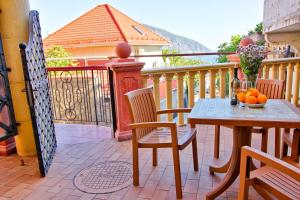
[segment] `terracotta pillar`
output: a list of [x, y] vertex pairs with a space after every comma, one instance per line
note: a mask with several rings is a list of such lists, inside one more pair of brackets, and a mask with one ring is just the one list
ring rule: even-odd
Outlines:
[[128, 126], [129, 123], [131, 123], [129, 110], [127, 104], [124, 94], [130, 91], [138, 89], [143, 87], [142, 81], [141, 70], [146, 63], [138, 62], [133, 59], [118, 59], [106, 64], [113, 72], [114, 85], [115, 103], [117, 123], [117, 129], [115, 133], [115, 136], [118, 141], [126, 140], [131, 138], [131, 132]]

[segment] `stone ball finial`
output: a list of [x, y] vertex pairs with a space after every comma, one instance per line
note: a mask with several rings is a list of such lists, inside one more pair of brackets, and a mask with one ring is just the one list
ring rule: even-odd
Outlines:
[[120, 58], [127, 58], [129, 57], [131, 53], [131, 49], [130, 45], [126, 42], [122, 42], [118, 44], [117, 45], [115, 51], [117, 56]]
[[240, 41], [239, 45], [242, 46], [246, 47], [247, 46], [251, 44], [254, 44], [254, 41], [249, 37], [245, 37]]

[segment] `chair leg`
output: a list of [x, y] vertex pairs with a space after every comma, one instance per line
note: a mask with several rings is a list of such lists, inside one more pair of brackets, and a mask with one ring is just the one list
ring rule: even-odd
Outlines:
[[193, 159], [194, 166], [194, 170], [197, 171], [198, 171], [199, 168], [198, 163], [198, 157], [197, 146], [197, 142], [196, 135], [192, 142]]
[[157, 148], [153, 148], [153, 166], [157, 166]]
[[261, 134], [262, 134], [261, 147], [261, 151], [267, 153], [268, 147], [268, 129], [263, 128]]
[[294, 131], [292, 143], [291, 152], [291, 159], [296, 160], [294, 161], [299, 162], [300, 141], [299, 142], [300, 138], [300, 129], [295, 129]]
[[133, 150], [132, 148], [133, 152], [133, 184], [134, 186], [138, 186], [139, 184], [139, 167], [138, 154], [138, 150], [137, 146], [133, 145]]
[[280, 152], [281, 136], [281, 129], [279, 128], [275, 128], [275, 157], [280, 158]]
[[217, 125], [215, 127], [215, 131], [214, 146], [214, 156], [215, 158], [219, 158], [219, 154], [220, 140], [220, 127], [221, 126]]
[[[282, 158], [287, 156], [288, 152], [288, 144], [286, 143], [284, 138], [286, 137], [284, 137], [282, 139], [281, 146], [282, 144], [282, 150], [281, 154]], [[283, 133], [283, 137], [284, 136], [287, 134], [290, 134], [290, 129], [286, 128], [285, 128]]]
[[[268, 147], [268, 130], [267, 128], [263, 128], [261, 134], [262, 134], [261, 147], [261, 151], [267, 153]], [[264, 166], [265, 165], [261, 162], [260, 161], [260, 166]]]
[[283, 140], [282, 145], [282, 157], [286, 157], [288, 152], [288, 146]]
[[173, 153], [174, 172], [175, 176], [176, 195], [178, 199], [181, 199], [182, 197], [182, 193], [181, 176], [180, 164], [179, 151], [177, 147], [176, 149], [173, 145], [172, 149]]
[[246, 178], [243, 183], [240, 184], [240, 186], [238, 196], [238, 200], [248, 200], [249, 185], [248, 181], [249, 182]]

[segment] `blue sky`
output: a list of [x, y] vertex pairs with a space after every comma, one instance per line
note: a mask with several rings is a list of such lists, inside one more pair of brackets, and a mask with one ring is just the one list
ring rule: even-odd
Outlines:
[[52, 33], [66, 24], [83, 14], [97, 5], [104, 4], [109, 4], [123, 12], [135, 20], [139, 22], [162, 28], [166, 30], [198, 41], [211, 49], [215, 50], [219, 44], [230, 39], [230, 36], [234, 34], [245, 34], [263, 19], [263, 0], [173, 0], [109, 0], [105, 1], [97, 0], [29, 0], [31, 9], [39, 10], [43, 36]]

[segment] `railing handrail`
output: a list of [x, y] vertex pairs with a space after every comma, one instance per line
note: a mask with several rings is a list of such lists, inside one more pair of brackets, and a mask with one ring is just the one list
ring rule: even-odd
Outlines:
[[300, 57], [292, 57], [290, 58], [283, 58], [267, 59], [263, 60], [263, 64], [275, 64], [289, 62], [300, 62]]
[[195, 65], [189, 66], [180, 66], [168, 67], [152, 68], [148, 68], [144, 69], [141, 71], [142, 75], [161, 74], [170, 73], [187, 72], [192, 71], [207, 70], [218, 69], [234, 67], [235, 66], [240, 64], [237, 62], [227, 62], [225, 63], [206, 64]]
[[[132, 58], [136, 58], [151, 57], [171, 57], [184, 56], [182, 57], [189, 56], [199, 56], [216, 55], [232, 55], [237, 53], [235, 52], [199, 52], [197, 53], [184, 53], [168, 54], [160, 54], [144, 55], [133, 55], [128, 57]], [[110, 59], [114, 59], [119, 57], [113, 56], [112, 56], [108, 58]]]
[[[142, 55], [132, 55], [128, 57], [133, 58], [151, 57], [167, 57], [186, 56], [198, 56], [217, 55], [229, 55], [236, 54], [236, 52], [198, 52], [196, 53], [185, 53], [167, 54], [160, 54]], [[47, 61], [60, 60], [72, 60], [81, 59], [88, 60], [107, 59], [112, 59], [119, 58], [116, 56], [88, 56], [86, 57], [75, 57], [57, 58], [46, 58]]]
[[103, 59], [107, 59], [110, 57], [106, 56], [88, 56], [86, 57], [73, 57], [57, 58], [46, 58], [47, 61], [60, 60], [73, 60], [84, 59], [82, 60], [86, 59], [91, 60]]
[[71, 71], [88, 70], [105, 70], [109, 69], [107, 67], [103, 65], [98, 66], [94, 65], [96, 66], [79, 66], [81, 67], [74, 66], [58, 67], [47, 67], [47, 70], [50, 71]]

